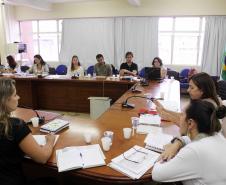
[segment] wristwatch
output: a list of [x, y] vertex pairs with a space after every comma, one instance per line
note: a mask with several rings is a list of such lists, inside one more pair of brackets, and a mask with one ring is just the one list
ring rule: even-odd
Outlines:
[[183, 138], [184, 137], [174, 137], [171, 141], [171, 143], [173, 143], [177, 140], [181, 142], [182, 146], [182, 148], [185, 144], [185, 142]]

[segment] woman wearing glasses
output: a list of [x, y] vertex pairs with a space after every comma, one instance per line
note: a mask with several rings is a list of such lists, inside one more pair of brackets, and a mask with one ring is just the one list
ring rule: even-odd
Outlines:
[[188, 135], [192, 141], [184, 147], [177, 153], [175, 157], [168, 161], [164, 158], [163, 153], [160, 161], [155, 164], [152, 173], [153, 180], [163, 182], [168, 182], [183, 181], [183, 184], [190, 185], [206, 184], [213, 185], [221, 185], [226, 184], [226, 178], [225, 174], [226, 168], [226, 140], [220, 131], [221, 127], [219, 120], [220, 119], [226, 116], [226, 107], [224, 106], [220, 107], [217, 111], [213, 104], [206, 101], [198, 100], [192, 100], [190, 104], [182, 115], [180, 123], [180, 129], [181, 135]]

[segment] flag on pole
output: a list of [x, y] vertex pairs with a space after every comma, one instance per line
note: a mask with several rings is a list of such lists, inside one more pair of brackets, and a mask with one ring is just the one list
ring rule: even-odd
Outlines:
[[221, 76], [223, 80], [226, 80], [226, 46], [224, 52], [222, 59], [222, 65]]

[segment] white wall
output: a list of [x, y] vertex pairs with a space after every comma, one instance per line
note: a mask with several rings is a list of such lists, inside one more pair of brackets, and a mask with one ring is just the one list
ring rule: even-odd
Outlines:
[[[23, 7], [14, 7], [15, 15], [16, 20], [52, 19], [65, 18], [71, 18], [94, 17], [103, 17], [126, 16], [184, 16], [207, 15], [226, 15], [226, 0], [141, 0], [141, 7], [134, 7], [128, 4], [127, 0], [108, 0], [106, 1], [101, 0], [97, 1], [87, 2], [74, 3], [54, 4], [52, 11], [44, 11], [36, 10], [31, 8]], [[1, 29], [1, 22], [0, 25], [0, 53], [4, 52], [1, 46], [3, 41]], [[185, 66], [168, 66], [172, 68], [179, 70]]]
[[52, 11], [43, 11], [35, 10], [31, 8], [19, 7], [16, 8], [16, 19], [19, 20], [45, 19], [68, 18], [94, 17], [101, 17], [124, 16], [171, 16], [175, 15], [179, 16], [188, 15], [226, 15], [226, 0], [141, 0], [141, 7], [134, 7], [128, 4], [127, 0], [113, 0], [103, 1], [99, 1], [85, 2], [78, 3], [74, 3], [54, 4]]

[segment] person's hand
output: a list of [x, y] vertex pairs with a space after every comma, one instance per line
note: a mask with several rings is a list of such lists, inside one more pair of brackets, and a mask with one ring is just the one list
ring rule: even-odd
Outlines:
[[163, 153], [159, 156], [158, 161], [163, 162], [168, 161], [174, 157], [178, 152], [182, 146], [182, 143], [180, 141], [176, 140], [174, 143], [170, 143], [164, 146], [164, 152], [161, 152]]
[[50, 133], [51, 134], [46, 135], [46, 140], [47, 142], [45, 143], [49, 143], [53, 145], [55, 141], [55, 137], [57, 137], [55, 135]]
[[167, 120], [167, 115], [165, 114], [165, 110], [163, 106], [158, 100], [154, 100], [153, 102], [156, 106], [156, 110], [160, 116], [162, 118]]

